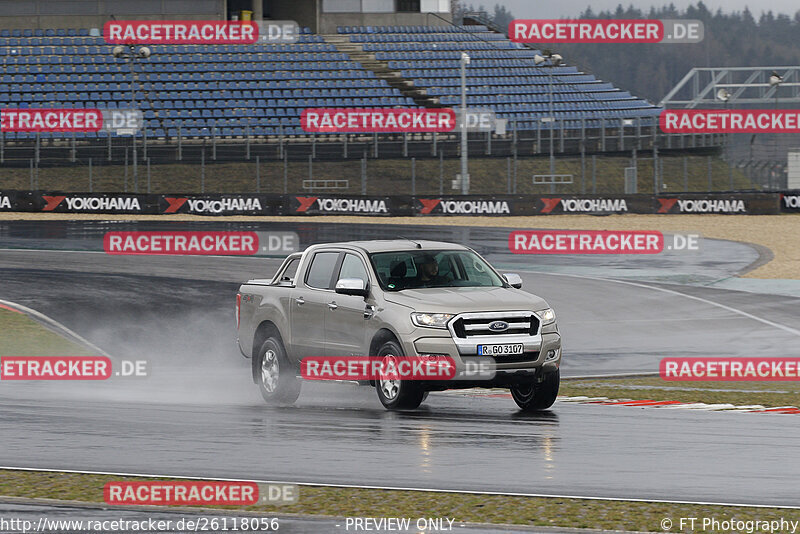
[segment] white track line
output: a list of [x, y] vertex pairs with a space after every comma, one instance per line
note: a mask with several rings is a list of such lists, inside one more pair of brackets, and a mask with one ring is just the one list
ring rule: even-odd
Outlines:
[[528, 271], [520, 270], [517, 272], [522, 272], [528, 274], [539, 274], [551, 276], [560, 276], [578, 278], [608, 282], [634, 286], [670, 294], [704, 303], [762, 323], [767, 325], [787, 332], [800, 337], [800, 330], [766, 319], [732, 307], [697, 296], [687, 294], [677, 291], [641, 283], [615, 279], [565, 273], [554, 273], [539, 271]]
[[0, 299], [0, 303], [16, 310], [28, 316], [59, 333], [65, 333], [75, 341], [96, 352], [100, 355], [109, 356], [107, 353], [78, 334], [55, 320], [33, 309], [17, 303]]
[[[352, 489], [368, 489], [398, 491], [464, 494], [469, 495], [493, 495], [540, 498], [553, 498], [624, 502], [656, 503], [717, 506], [727, 506], [761, 508], [770, 508], [794, 510], [800, 510], [800, 506], [794, 505], [778, 505], [735, 503], [706, 501], [694, 501], [654, 499], [604, 497], [573, 495], [513, 492], [484, 491], [449, 489], [400, 487], [325, 483], [318, 483], [264, 480], [251, 479], [246, 481], [262, 484], [289, 484], [312, 487], [328, 487]], [[165, 475], [134, 473], [34, 468], [6, 466], [0, 466], [0, 470], [11, 470], [33, 472], [54, 472], [80, 474], [116, 476], [213, 481], [229, 481], [240, 482], [246, 479], [173, 475]]]
[[35, 249], [13, 248], [0, 248], [0, 251], [5, 252], [27, 252], [56, 253], [89, 254], [107, 254], [103, 251], [70, 250], [54, 249], [51, 250], [47, 249]]

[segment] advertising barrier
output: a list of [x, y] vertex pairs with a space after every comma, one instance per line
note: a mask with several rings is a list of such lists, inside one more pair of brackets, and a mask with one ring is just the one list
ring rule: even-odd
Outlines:
[[687, 194], [655, 197], [655, 213], [664, 214], [775, 214], [780, 213], [779, 201], [781, 196], [776, 193], [751, 193], [747, 194]]
[[162, 214], [183, 213], [187, 214], [220, 216], [229, 215], [280, 215], [283, 199], [282, 195], [239, 194], [206, 194], [202, 195], [158, 195], [158, 213]]
[[414, 214], [411, 208], [412, 197], [390, 196], [337, 196], [320, 194], [307, 196], [295, 195], [290, 195], [285, 198], [283, 215], [361, 215], [384, 216], [406, 216]]
[[633, 195], [604, 195], [600, 196], [592, 195], [550, 195], [536, 198], [534, 202], [535, 214], [547, 215], [554, 214], [613, 214], [636, 213], [652, 213], [652, 197]]
[[34, 211], [29, 208], [29, 199], [28, 194], [24, 192], [14, 191], [0, 190], [0, 212], [29, 211]]
[[477, 196], [438, 196], [418, 197], [414, 198], [414, 214], [423, 216], [434, 215], [484, 216], [523, 215], [535, 215], [533, 197], [519, 196], [488, 196], [483, 197]]
[[[156, 213], [148, 201], [147, 195], [120, 193], [73, 193], [51, 192], [31, 192], [29, 199], [30, 209], [23, 209], [23, 211], [34, 211], [64, 213], [91, 213], [96, 214], [100, 213], [123, 214], [151, 214]], [[22, 200], [19, 196], [17, 200]]]
[[787, 191], [780, 193], [693, 193], [662, 195], [514, 195], [458, 196], [434, 195], [406, 196], [312, 195], [244, 194], [160, 194], [106, 193], [74, 193], [39, 191], [0, 190], [0, 212], [36, 212], [114, 214], [183, 214], [208, 216], [248, 215], [277, 216], [308, 215], [419, 216], [518, 216], [575, 214], [604, 215], [632, 213], [641, 214], [744, 214], [763, 215], [800, 212], [800, 191]]
[[[800, 190], [796, 190], [794, 191], [785, 191], [780, 194], [780, 210], [783, 212], [793, 212], [795, 213], [800, 212]], [[2, 206], [0, 203], [0, 210], [2, 210]]]

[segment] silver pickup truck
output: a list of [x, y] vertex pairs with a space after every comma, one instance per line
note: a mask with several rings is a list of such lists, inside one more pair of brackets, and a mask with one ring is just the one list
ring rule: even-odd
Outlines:
[[[458, 368], [458, 378], [447, 380], [403, 380], [394, 375], [383, 375], [361, 382], [375, 387], [380, 400], [387, 409], [414, 409], [420, 405], [430, 391], [479, 387], [508, 387], [522, 411], [546, 410], [555, 402], [560, 383], [561, 341], [554, 312], [543, 299], [521, 290], [522, 281], [518, 274], [500, 274], [477, 253], [462, 245], [428, 241], [392, 240], [320, 244], [287, 257], [272, 279], [248, 281], [240, 287], [237, 299], [238, 346], [244, 357], [252, 359], [252, 376], [266, 402], [293, 403], [299, 397], [301, 363], [304, 358], [367, 357], [382, 359], [445, 358]], [[464, 373], [471, 361], [492, 362], [491, 373]]]

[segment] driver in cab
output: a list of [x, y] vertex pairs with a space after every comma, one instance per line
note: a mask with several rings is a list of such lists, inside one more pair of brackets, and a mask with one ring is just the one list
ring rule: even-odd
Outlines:
[[448, 284], [449, 278], [439, 275], [439, 265], [434, 256], [430, 255], [425, 255], [416, 260], [417, 274], [414, 284], [415, 287], [434, 287]]

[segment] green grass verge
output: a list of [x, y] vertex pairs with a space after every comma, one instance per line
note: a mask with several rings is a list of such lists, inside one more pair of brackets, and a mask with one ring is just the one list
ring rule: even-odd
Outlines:
[[566, 380], [561, 381], [560, 395], [570, 396], [607, 397], [611, 399], [658, 400], [668, 400], [684, 402], [699, 402], [711, 404], [759, 405], [767, 407], [786, 406], [800, 406], [800, 382], [795, 381], [779, 382], [668, 382], [656, 377], [649, 378]]
[[0, 357], [5, 356], [86, 356], [95, 355], [93, 352], [82, 346], [67, 340], [58, 334], [50, 330], [23, 314], [10, 311], [0, 308]]
[[[664, 532], [661, 521], [667, 518], [674, 522], [673, 532], [678, 532], [679, 518], [686, 517], [769, 521], [782, 519], [800, 521], [800, 511], [766, 508], [591, 500], [585, 499], [543, 498], [471, 494], [301, 486], [298, 502], [291, 505], [217, 508], [278, 514], [283, 513], [323, 515], [342, 517], [447, 517], [459, 522], [506, 524], [655, 532]], [[141, 478], [52, 472], [34, 472], [2, 470], [0, 474], [0, 495], [30, 498], [43, 498], [103, 503], [103, 485], [110, 481], [154, 480]], [[711, 529], [703, 532], [713, 533], [718, 531]]]

